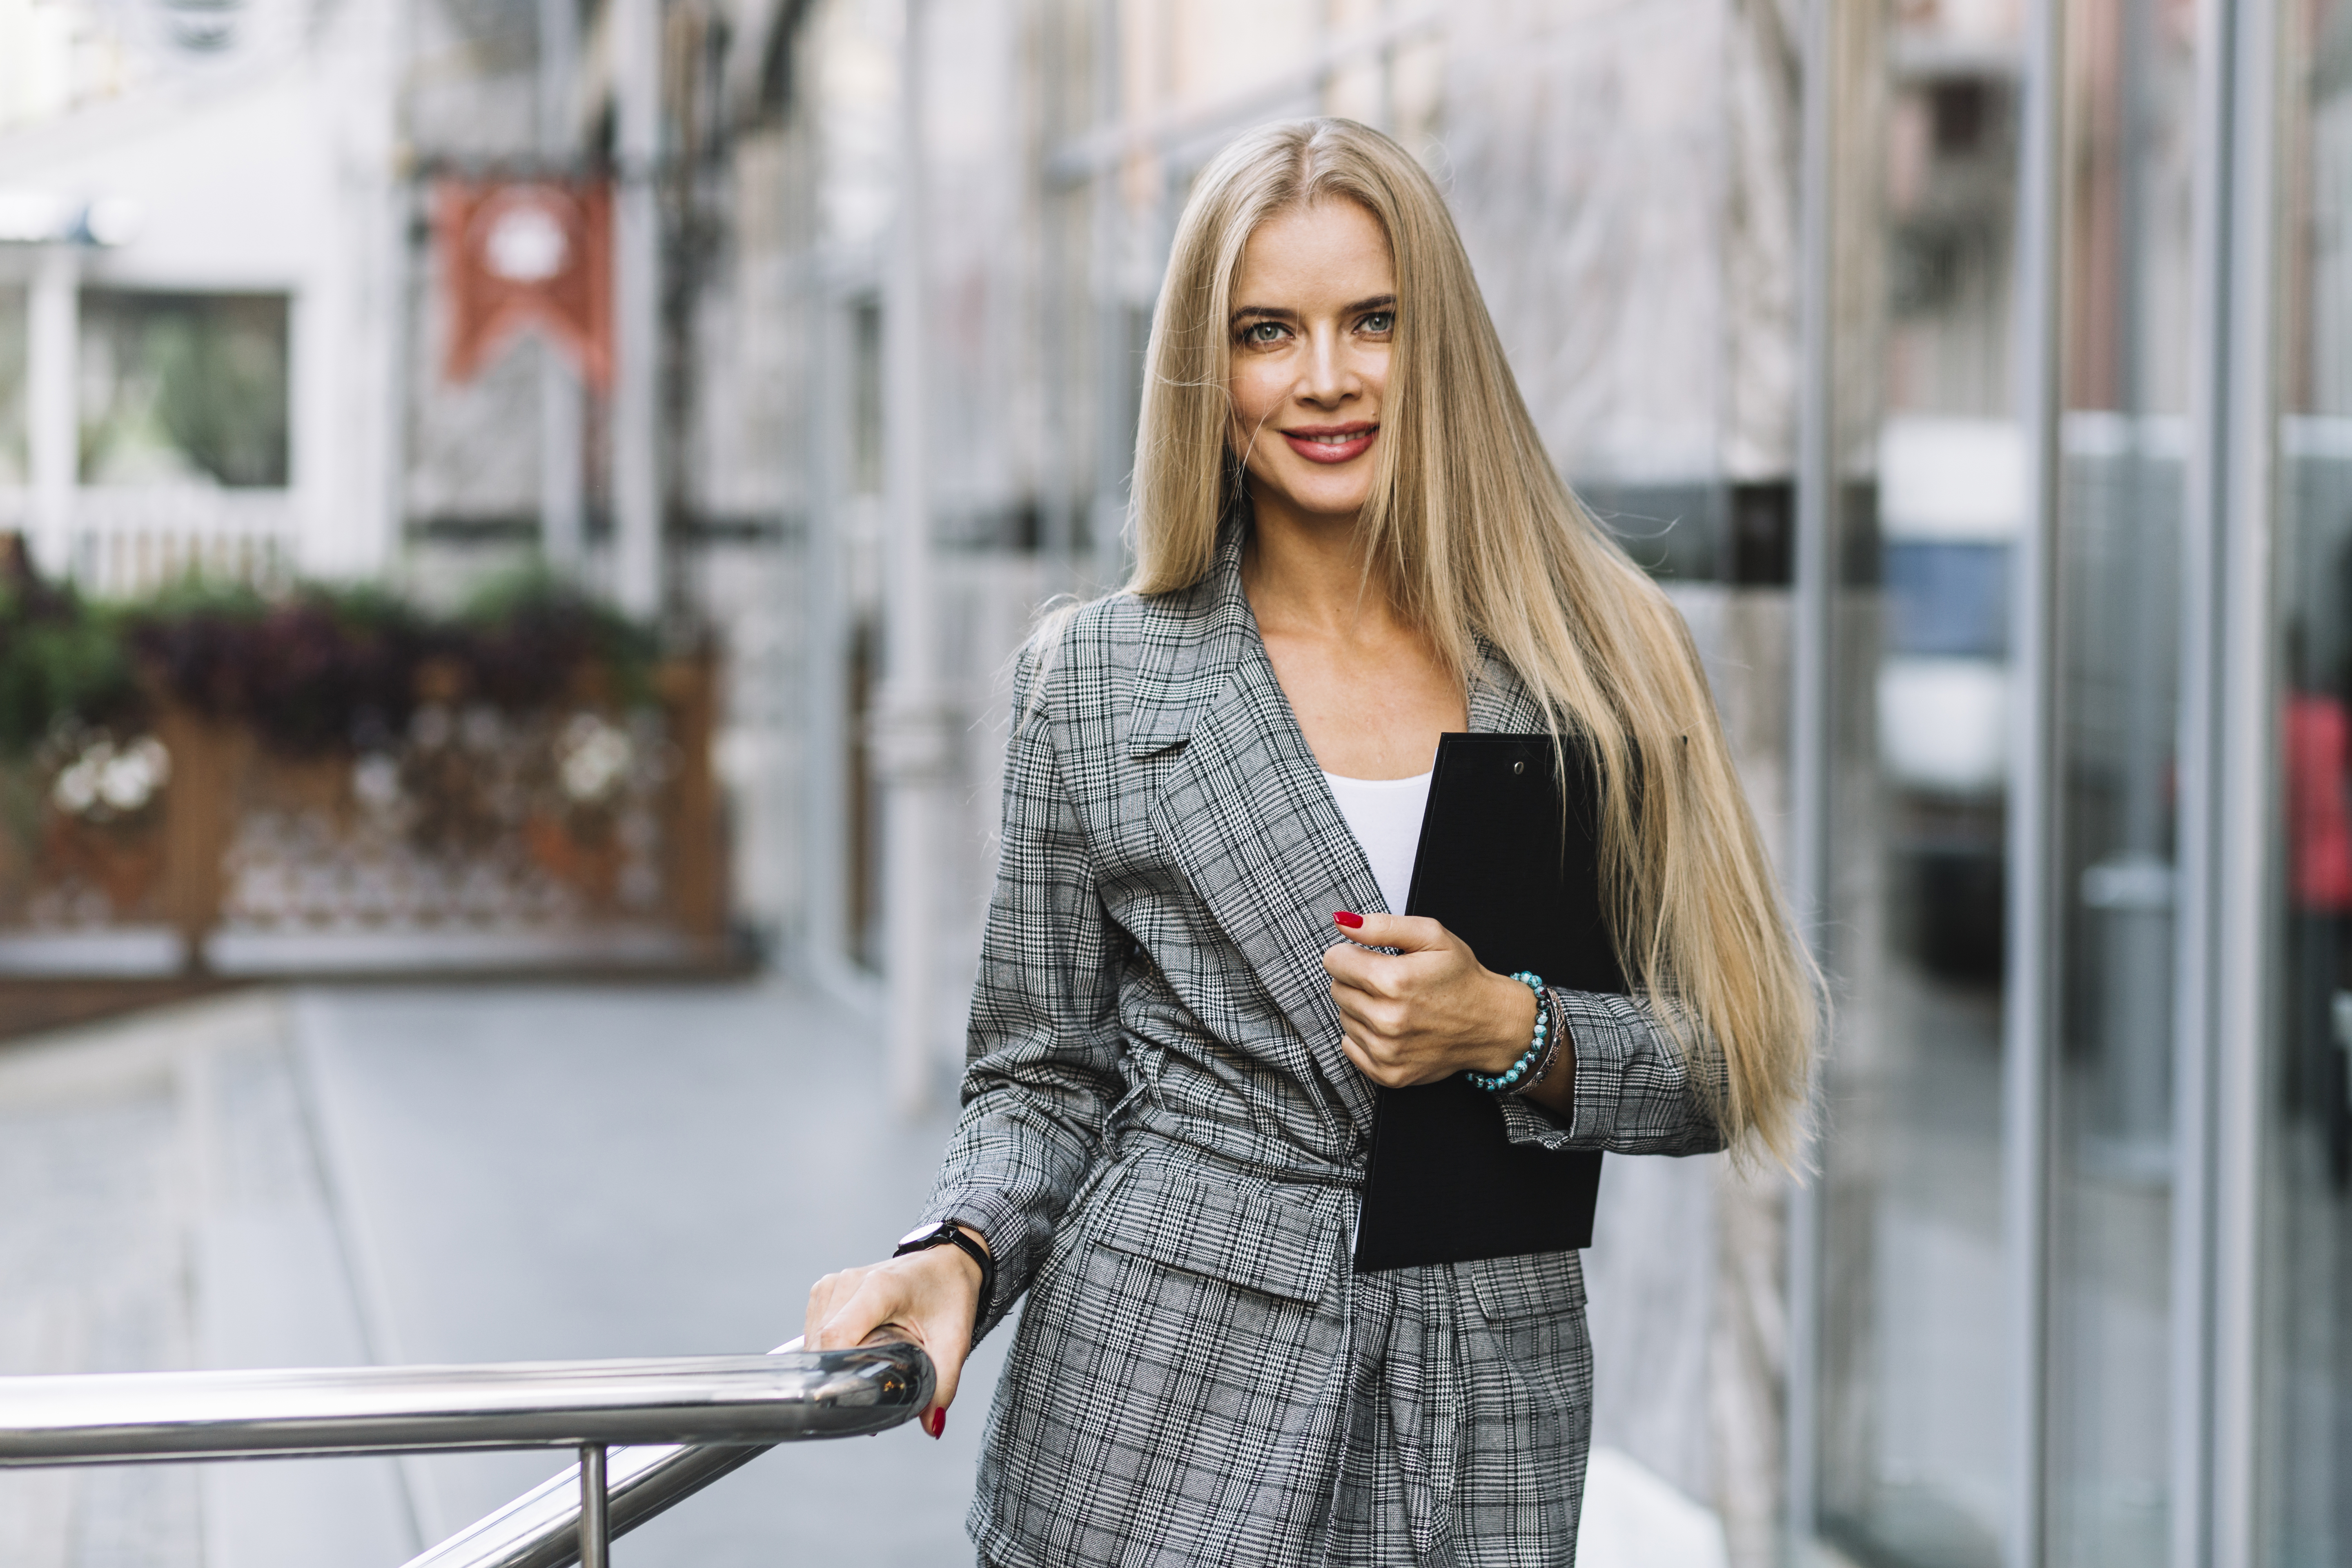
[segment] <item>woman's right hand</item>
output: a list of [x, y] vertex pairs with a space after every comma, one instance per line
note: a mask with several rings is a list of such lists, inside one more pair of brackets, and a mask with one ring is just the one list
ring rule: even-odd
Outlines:
[[936, 1439], [943, 1431], [945, 1412], [954, 1398], [962, 1365], [970, 1352], [981, 1281], [979, 1266], [957, 1246], [937, 1246], [876, 1264], [845, 1269], [822, 1278], [811, 1290], [805, 1318], [804, 1342], [810, 1350], [855, 1349], [886, 1325], [929, 1353], [937, 1378], [933, 1406], [923, 1417], [924, 1429]]

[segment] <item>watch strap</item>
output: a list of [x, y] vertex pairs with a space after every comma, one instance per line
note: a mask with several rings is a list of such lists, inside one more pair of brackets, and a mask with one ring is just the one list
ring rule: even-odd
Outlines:
[[919, 1232], [902, 1240], [894, 1250], [893, 1258], [944, 1246], [956, 1246], [975, 1262], [980, 1270], [981, 1278], [972, 1335], [976, 1342], [982, 1325], [986, 1322], [992, 1302], [995, 1282], [995, 1268], [990, 1250], [954, 1223], [944, 1223], [929, 1230]]

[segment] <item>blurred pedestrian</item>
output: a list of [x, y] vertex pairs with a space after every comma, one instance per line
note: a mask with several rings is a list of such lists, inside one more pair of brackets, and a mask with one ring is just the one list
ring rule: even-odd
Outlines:
[[[1360, 124], [1323, 119], [1252, 132], [1203, 170], [1181, 219], [1152, 332], [1135, 477], [1136, 574], [1128, 590], [1048, 620], [1020, 661], [1000, 862], [973, 1003], [962, 1112], [922, 1224], [892, 1259], [819, 1281], [807, 1311], [812, 1347], [845, 1347], [896, 1323], [938, 1363], [937, 1436], [971, 1343], [1029, 1296], [992, 1418], [971, 1525], [982, 1562], [1002, 1566], [1129, 1563], [1558, 1564], [1572, 1562], [1590, 1425], [1591, 1361], [1573, 1250], [1357, 1273], [1349, 1258], [1376, 1089], [1488, 1074], [1512, 1141], [1626, 1153], [1793, 1152], [1811, 1037], [1811, 991], [1685, 627], [1555, 476], [1518, 393], [1440, 192], [1401, 147]], [[1438, 737], [1458, 730], [1549, 733], [1586, 747], [1601, 786], [1602, 871], [1633, 996], [1586, 994], [1493, 973], [1437, 921], [1400, 917]]]

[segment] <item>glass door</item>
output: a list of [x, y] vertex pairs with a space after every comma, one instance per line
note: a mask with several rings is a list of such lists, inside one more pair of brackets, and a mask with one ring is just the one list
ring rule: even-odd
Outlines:
[[2011, 549], [2026, 513], [2026, 452], [2013, 405], [2013, 260], [2018, 203], [2020, 16], [2013, 5], [1929, 1], [1834, 7], [1832, 365], [1832, 560], [1830, 823], [1823, 958], [1834, 978], [1835, 1029], [1823, 1081], [1818, 1515], [1822, 1534], [1858, 1562], [1935, 1568], [1995, 1568], [2008, 1499], [2001, 1173], [2002, 1037]]
[[[2147, 1564], [2170, 1552], [2174, 988], [2181, 580], [2198, 259], [2194, 230], [2202, 0], [2056, 0], [2055, 60], [2027, 62], [2028, 7], [2020, 4], [1912, 0], [1833, 8], [1824, 60], [1834, 80], [1829, 208], [1834, 498], [1829, 882], [1823, 946], [1840, 1011], [1824, 1082], [1818, 1515], [1822, 1535], [1862, 1562], [1995, 1565], [2010, 1542], [2052, 1564]], [[2050, 883], [2050, 1027], [2008, 1061], [2046, 1061], [2047, 1184], [2004, 1215], [2006, 1160], [2004, 1022], [2013, 706], [2025, 696], [2054, 701], [2050, 814], [2056, 852], [2031, 868]], [[2044, 668], [2014, 668], [2011, 591], [2038, 500], [2018, 362], [2021, 107], [2031, 63], [2055, 80], [2055, 338], [2025, 346], [2055, 358], [2054, 633]], [[2027, 1241], [2045, 1262], [2037, 1495], [2015, 1496], [2020, 1355], [2009, 1272]]]

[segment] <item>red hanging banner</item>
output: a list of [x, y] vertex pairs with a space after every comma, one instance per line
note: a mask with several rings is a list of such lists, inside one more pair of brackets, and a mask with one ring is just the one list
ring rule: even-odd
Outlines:
[[519, 331], [536, 327], [577, 366], [583, 379], [600, 389], [609, 385], [612, 369], [610, 185], [603, 181], [478, 182], [444, 180], [436, 192], [436, 233], [452, 322], [445, 374], [457, 383], [473, 378]]

